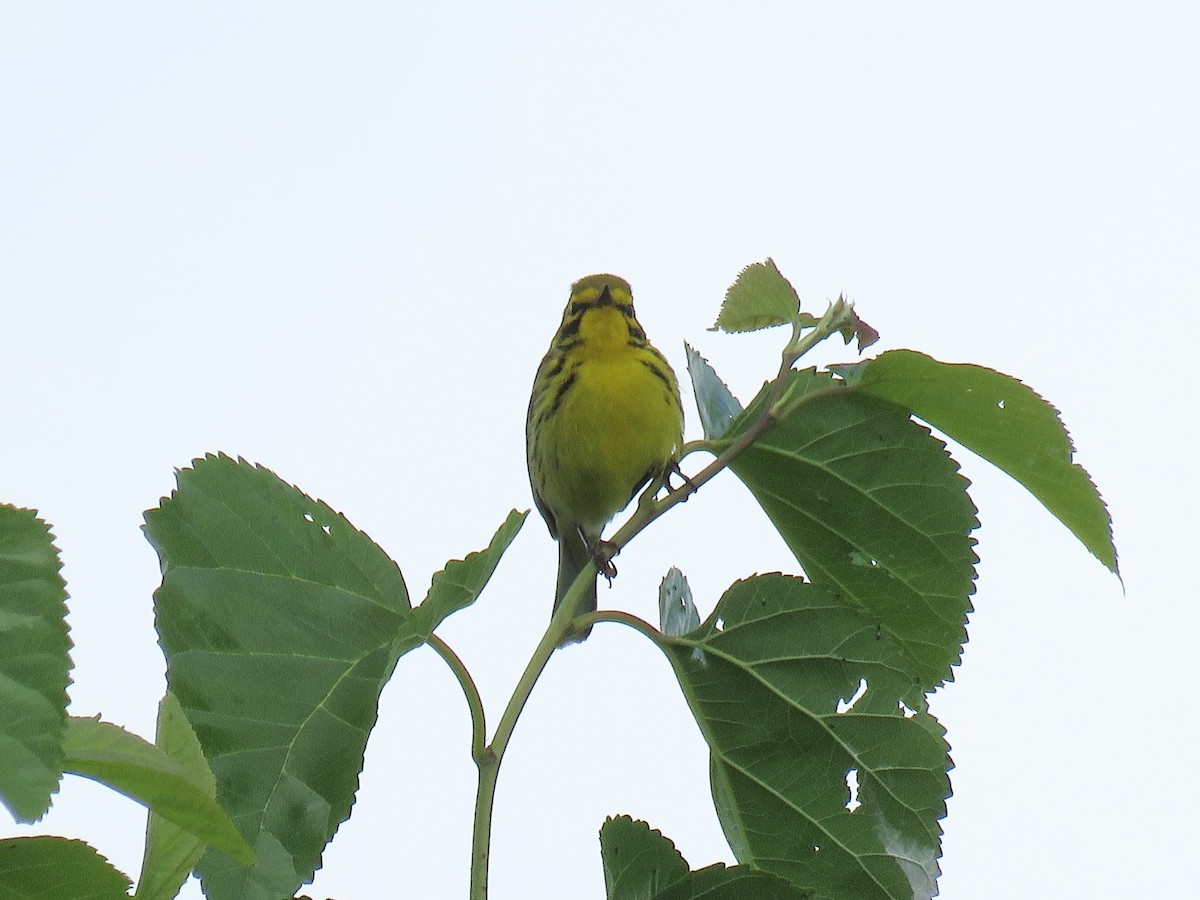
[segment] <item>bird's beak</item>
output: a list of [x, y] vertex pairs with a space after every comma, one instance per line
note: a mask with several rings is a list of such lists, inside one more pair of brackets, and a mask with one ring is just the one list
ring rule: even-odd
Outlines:
[[597, 306], [610, 305], [613, 303], [609, 285], [605, 284], [595, 302]]

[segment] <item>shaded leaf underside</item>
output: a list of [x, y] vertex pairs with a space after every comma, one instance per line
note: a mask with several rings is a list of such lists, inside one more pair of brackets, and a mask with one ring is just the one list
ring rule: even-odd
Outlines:
[[[951, 667], [959, 661], [977, 561], [970, 532], [979, 524], [963, 478], [941, 442], [893, 404], [855, 394], [810, 371], [793, 373], [793, 390], [812, 395], [791, 415], [778, 423], [731, 465], [757, 499], [811, 579], [870, 614], [903, 650], [923, 692], [951, 677]], [[761, 394], [727, 436], [728, 441], [758, 414]]]
[[[932, 896], [938, 870], [940, 825], [949, 791], [949, 757], [940, 726], [928, 713], [911, 711], [912, 683], [903, 649], [878, 628], [872, 617], [822, 588], [791, 577], [770, 574], [734, 584], [701, 630], [668, 644], [669, 653], [691, 707], [710, 746], [714, 799], [724, 829], [738, 860], [778, 875], [820, 897], [893, 900]], [[857, 781], [857, 797], [851, 803], [850, 772]]]

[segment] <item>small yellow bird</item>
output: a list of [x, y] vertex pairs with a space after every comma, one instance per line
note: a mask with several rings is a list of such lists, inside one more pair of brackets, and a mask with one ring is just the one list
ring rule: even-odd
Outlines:
[[[576, 578], [594, 557], [604, 526], [652, 479], [664, 474], [676, 459], [682, 442], [683, 413], [676, 376], [664, 357], [648, 340], [636, 318], [630, 286], [624, 279], [602, 273], [581, 278], [574, 284], [559, 328], [537, 372], [527, 415], [527, 461], [535, 502], [560, 548], [555, 610]], [[594, 580], [578, 612], [593, 611], [598, 607]], [[590, 628], [563, 642], [584, 641]]]

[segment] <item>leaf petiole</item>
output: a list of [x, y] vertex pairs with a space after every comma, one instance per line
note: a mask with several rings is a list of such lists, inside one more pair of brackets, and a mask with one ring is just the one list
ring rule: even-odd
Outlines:
[[443, 660], [451, 670], [463, 691], [470, 713], [472, 724], [471, 757], [478, 763], [484, 753], [486, 736], [486, 721], [485, 712], [478, 689], [466, 666], [448, 644], [434, 633], [428, 637], [428, 644]]

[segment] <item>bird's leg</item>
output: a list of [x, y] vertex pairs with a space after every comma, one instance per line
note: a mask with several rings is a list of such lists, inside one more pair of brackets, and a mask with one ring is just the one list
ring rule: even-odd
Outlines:
[[610, 586], [618, 571], [612, 560], [617, 548], [612, 542], [602, 539], [597, 541], [592, 550], [593, 557], [599, 574], [606, 578]]
[[612, 542], [599, 538], [591, 548], [592, 556], [597, 568], [598, 574], [606, 578], [610, 587], [613, 580], [619, 573], [611, 558], [616, 554], [617, 548]]
[[[687, 489], [688, 496], [696, 492], [698, 489], [697, 485], [682, 471], [677, 460], [671, 460], [668, 464], [664, 472], [663, 479], [664, 484], [670, 494]], [[677, 488], [672, 486], [670, 480], [672, 475], [678, 475], [685, 483]]]

